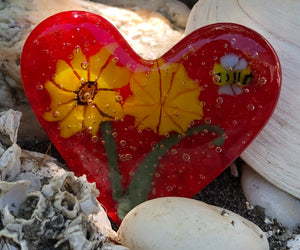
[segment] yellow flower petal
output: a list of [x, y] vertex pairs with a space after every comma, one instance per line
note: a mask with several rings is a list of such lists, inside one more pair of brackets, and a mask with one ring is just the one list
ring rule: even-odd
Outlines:
[[198, 100], [200, 93], [200, 87], [197, 82], [191, 80], [188, 76], [183, 65], [173, 64], [165, 64], [162, 59], [158, 59], [156, 65], [154, 65], [153, 70], [148, 76], [143, 72], [135, 72], [130, 81], [130, 88], [134, 95], [127, 99], [123, 107], [124, 107], [125, 113], [135, 117], [135, 125], [140, 129], [150, 128], [161, 135], [174, 131], [180, 133], [185, 132], [190, 124], [193, 120], [201, 119], [203, 115], [203, 110], [202, 103]]
[[134, 94], [134, 97], [138, 99], [138, 101], [140, 101], [145, 102], [144, 98], [151, 99], [153, 104], [154, 101], [155, 103], [160, 102], [161, 98], [161, 93], [160, 74], [157, 68], [157, 63], [155, 63], [153, 69], [150, 71], [146, 69], [143, 68], [137, 69], [130, 80], [130, 86], [131, 90]]
[[76, 105], [76, 101], [73, 101], [71, 102], [57, 106], [53, 108], [49, 111], [44, 113], [43, 116], [43, 118], [47, 121], [59, 121], [64, 119], [71, 111], [75, 106]]
[[71, 100], [75, 100], [76, 98], [76, 94], [73, 92], [66, 91], [60, 88], [52, 82], [51, 81], [47, 81], [45, 84], [45, 88], [48, 92], [50, 96], [51, 100], [50, 108], [54, 108], [62, 104], [70, 102]]
[[79, 77], [79, 79], [85, 81], [85, 82], [89, 81], [88, 76], [88, 71], [89, 67], [88, 65], [85, 67], [81, 66], [83, 65], [87, 63], [88, 63], [86, 57], [85, 56], [82, 52], [81, 49], [75, 49], [73, 53], [74, 56], [71, 62], [71, 64], [73, 68]]
[[[193, 104], [193, 107], [189, 107], [185, 109], [179, 108], [180, 107], [175, 107], [165, 106], [164, 109], [164, 113], [166, 116], [166, 118], [171, 119], [172, 124], [168, 122], [164, 122], [164, 118], [162, 118], [162, 121], [160, 125], [160, 130], [164, 130], [173, 131], [167, 128], [168, 127], [176, 127], [178, 128], [173, 130], [180, 133], [181, 133], [187, 130], [191, 122], [195, 120], [201, 119], [203, 116], [203, 107], [201, 102], [200, 101], [197, 105]], [[191, 108], [195, 108], [192, 111]]]
[[[187, 92], [193, 91], [192, 92], [196, 91], [198, 96], [199, 96], [200, 92], [200, 88], [198, 83], [196, 81], [192, 81], [187, 75], [185, 69], [183, 65], [180, 65], [176, 73], [175, 73], [171, 89], [170, 90], [167, 97], [168, 101], [172, 100], [180, 95], [185, 95], [186, 91]], [[191, 99], [190, 102], [192, 101]]]
[[113, 120], [114, 118], [118, 119], [122, 119], [124, 117], [124, 113], [122, 108], [120, 104], [121, 98], [118, 92], [114, 91], [106, 91], [102, 90], [104, 91], [98, 91], [94, 98], [93, 102], [97, 107], [103, 114], [104, 120]]
[[196, 90], [198, 89], [192, 89], [192, 90], [182, 93], [184, 94], [179, 95], [175, 98], [173, 100], [167, 101], [164, 107], [174, 108], [180, 110], [183, 116], [185, 113], [198, 115], [198, 118], [194, 118], [196, 119], [200, 119], [203, 114], [202, 105], [200, 101], [198, 99], [200, 93], [201, 92]]
[[99, 129], [100, 124], [103, 120], [103, 118], [96, 107], [92, 105], [88, 105], [86, 108], [86, 110], [84, 120], [84, 127], [88, 129], [88, 130], [92, 135], [96, 135]]
[[178, 64], [176, 63], [169, 64], [164, 62], [162, 59], [158, 59], [158, 66], [159, 64], [161, 86], [160, 85], [162, 96], [162, 100], [165, 100], [163, 99], [168, 98], [170, 89], [173, 88], [173, 79], [174, 75], [178, 69]]
[[[138, 69], [133, 75], [130, 81], [130, 86], [133, 96], [130, 96], [125, 102], [123, 106], [125, 113], [136, 117], [135, 123], [138, 129], [143, 129], [148, 127], [154, 130], [156, 130], [159, 121], [160, 111], [160, 104], [161, 98], [160, 81], [159, 72], [157, 69], [157, 65], [155, 62], [154, 70], [150, 71], [142, 68]], [[149, 73], [145, 72], [149, 71]]]
[[[171, 89], [167, 98], [166, 99], [164, 107], [164, 112], [169, 116], [171, 120], [174, 124], [172, 125], [168, 122], [164, 122], [163, 118], [160, 126], [160, 130], [163, 131], [168, 130], [167, 128], [168, 126], [173, 127], [182, 128], [174, 130], [181, 133], [187, 130], [188, 126], [193, 120], [197, 120], [203, 118], [203, 110], [202, 103], [198, 100], [200, 93], [200, 88], [197, 82], [193, 81], [188, 77], [184, 68], [181, 64], [178, 70], [174, 76], [174, 81]], [[163, 127], [166, 126], [166, 128]]]
[[144, 86], [140, 86], [142, 85], [138, 82], [134, 80], [131, 80], [131, 90], [133, 91], [134, 95], [128, 98], [125, 103], [123, 108], [127, 110], [127, 106], [130, 102], [132, 104], [130, 105], [141, 106], [145, 106], [149, 105], [150, 107], [153, 106], [154, 103], [159, 103], [160, 99], [160, 91], [155, 91], [158, 89], [153, 88], [153, 90], [151, 91], [155, 92], [156, 96], [152, 96], [154, 95], [151, 93], [149, 93], [149, 89], [148, 89]]
[[66, 118], [59, 122], [61, 133], [60, 131], [60, 136], [64, 138], [66, 138], [70, 137], [75, 134], [79, 131], [82, 130], [83, 124], [84, 115], [85, 111], [85, 105], [76, 105], [72, 111]]
[[125, 104], [123, 105], [127, 107], [123, 107], [127, 115], [128, 114], [135, 116], [135, 126], [139, 129], [144, 129], [149, 128], [153, 130], [153, 131], [157, 131], [157, 127], [160, 119], [160, 105], [156, 104], [141, 105], [137, 105], [133, 97], [131, 97], [127, 99]]
[[[161, 136], [162, 135], [169, 133], [170, 131], [174, 131], [179, 133], [183, 133], [186, 129], [186, 126], [183, 127], [179, 124], [173, 119], [174, 117], [169, 114], [170, 113], [164, 111], [164, 108], [162, 111], [160, 124], [159, 125], [158, 132]], [[175, 113], [173, 114], [178, 114], [176, 113]], [[176, 110], [175, 112], [177, 112]]]
[[112, 55], [113, 51], [117, 48], [118, 44], [114, 43], [102, 48], [98, 53], [94, 55], [89, 58], [89, 65], [90, 81], [96, 81], [98, 78], [103, 69], [102, 69], [107, 63], [109, 59]]
[[66, 62], [62, 60], [58, 60], [56, 67], [56, 73], [53, 79], [54, 79], [55, 83], [61, 88], [70, 91], [76, 91], [80, 88], [81, 84], [80, 80], [79, 79], [75, 74], [73, 71], [73, 70]]
[[109, 62], [103, 70], [97, 82], [99, 83], [99, 88], [107, 88], [109, 89], [120, 88], [126, 85], [129, 81], [130, 74], [130, 70], [127, 68], [116, 65], [116, 61], [114, 60], [110, 60]]

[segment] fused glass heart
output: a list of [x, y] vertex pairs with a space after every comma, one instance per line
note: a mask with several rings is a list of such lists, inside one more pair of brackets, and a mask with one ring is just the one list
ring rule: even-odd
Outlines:
[[130, 209], [145, 200], [163, 196], [181, 196], [192, 197], [216, 177], [239, 156], [260, 131], [270, 117], [277, 102], [281, 83], [281, 74], [279, 61], [273, 49], [265, 39], [254, 31], [240, 25], [229, 23], [214, 24], [198, 29], [182, 40], [157, 60], [144, 60], [134, 52], [114, 26], [100, 16], [88, 12], [70, 11], [57, 14], [40, 23], [29, 36], [24, 46], [21, 61], [21, 69], [24, 88], [29, 101], [38, 119], [52, 141], [70, 168], [78, 175], [86, 174], [90, 181], [95, 182], [100, 191], [99, 201], [106, 207], [109, 216], [119, 222]]

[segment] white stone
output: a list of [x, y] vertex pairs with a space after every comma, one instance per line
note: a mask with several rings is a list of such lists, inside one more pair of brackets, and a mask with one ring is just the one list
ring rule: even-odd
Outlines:
[[205, 250], [224, 250], [222, 249], [240, 250], [269, 249], [267, 240], [260, 228], [251, 222], [230, 211], [218, 207], [212, 206], [196, 200], [186, 198], [172, 197], [165, 197], [152, 200], [142, 203], [129, 212], [125, 217], [119, 229], [118, 234], [122, 244], [133, 250], [141, 249], [146, 250], [162, 250], [185, 249], [194, 250], [198, 249]]
[[[177, 26], [184, 29], [190, 12], [190, 10], [184, 3], [177, 0], [150, 0], [152, 1], [146, 0], [110, 0], [109, 3], [110, 5], [123, 8], [134, 8], [135, 10], [140, 9], [147, 9], [159, 13], [161, 13]], [[107, 0], [97, 0], [97, 2], [107, 4]]]
[[300, 200], [281, 190], [267, 181], [248, 166], [244, 164], [243, 171], [241, 181], [243, 190], [246, 198], [252, 205], [257, 205], [264, 208], [266, 216], [277, 219], [281, 223], [284, 225], [294, 229], [300, 226]]

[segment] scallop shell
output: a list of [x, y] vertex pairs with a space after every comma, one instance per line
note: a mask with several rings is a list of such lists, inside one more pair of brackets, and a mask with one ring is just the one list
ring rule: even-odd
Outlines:
[[300, 159], [299, 148], [300, 99], [298, 98], [300, 94], [300, 76], [299, 72], [300, 64], [300, 35], [299, 31], [300, 17], [299, 13], [300, 7], [300, 1], [286, 0], [287, 1], [275, 0], [271, 1], [261, 0], [254, 0], [250, 1], [246, 0], [200, 0], [193, 8], [189, 17], [186, 29], [186, 35], [198, 28], [212, 23], [221, 22], [235, 22], [246, 26], [255, 30], [265, 37], [272, 45], [275, 49], [280, 59], [282, 68], [282, 78], [283, 80], [281, 94], [277, 107], [271, 119], [260, 134], [241, 156], [243, 160], [273, 184], [300, 199]]

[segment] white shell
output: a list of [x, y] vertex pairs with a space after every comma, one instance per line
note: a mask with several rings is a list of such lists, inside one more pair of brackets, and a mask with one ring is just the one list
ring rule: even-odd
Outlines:
[[162, 250], [185, 249], [194, 250], [198, 249], [205, 250], [241, 249], [245, 250], [264, 249], [269, 249], [267, 240], [260, 228], [251, 222], [232, 212], [219, 207], [208, 205], [200, 201], [186, 198], [172, 197], [165, 197], [147, 201], [137, 206], [126, 215], [119, 229], [118, 234], [122, 244], [133, 250], [143, 249], [144, 250]]
[[300, 8], [300, 1], [286, 0], [287, 1], [277, 0], [272, 1], [260, 0], [213, 0], [199, 0], [192, 10], [186, 28], [186, 35], [198, 28], [212, 23], [221, 22], [233, 22], [241, 24], [253, 29], [265, 37], [272, 45], [275, 49], [281, 61], [283, 82], [280, 98], [276, 109], [271, 119], [260, 134], [240, 157], [265, 178], [275, 185], [296, 197], [300, 199], [300, 156], [299, 151], [300, 125], [300, 76], [299, 72], [300, 66], [300, 34], [299, 30], [300, 18], [299, 12]]
[[23, 203], [26, 197], [30, 183], [30, 182], [26, 180], [21, 180], [23, 181], [11, 182], [1, 181], [0, 184], [0, 210], [6, 207], [8, 207], [13, 213], [17, 213], [19, 207], [21, 203]]
[[21, 116], [21, 112], [15, 111], [11, 109], [9, 110], [4, 112], [0, 112], [0, 127], [1, 143], [11, 144], [12, 143], [16, 143], [17, 139], [18, 130], [20, 123]]

